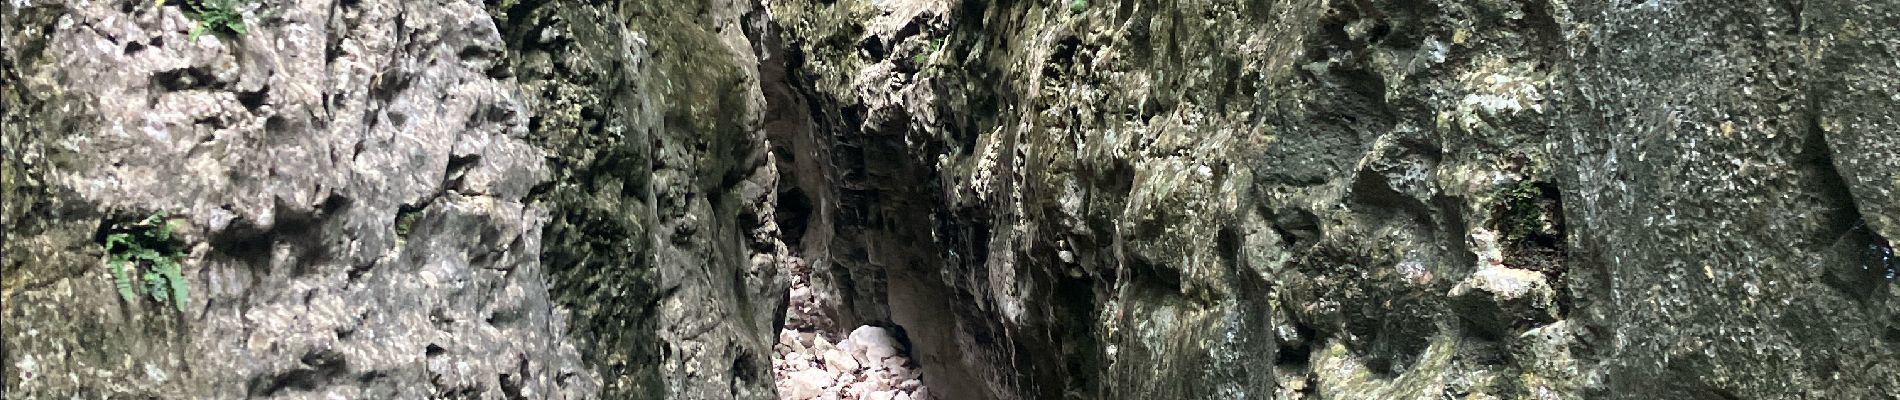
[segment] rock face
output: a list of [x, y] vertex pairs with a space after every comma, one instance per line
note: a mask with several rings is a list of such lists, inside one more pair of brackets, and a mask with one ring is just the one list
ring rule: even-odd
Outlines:
[[[824, 397], [983, 399], [1900, 398], [1900, 292], [1893, 249], [1900, 222], [1900, 2], [1842, 0], [1569, 2], [1542, 0], [983, 1], [979, 0], [270, 1], [245, 6], [246, 33], [217, 32], [192, 41], [191, 0], [98, 2], [0, 1], [0, 390], [6, 398], [723, 398]], [[183, 264], [186, 302], [118, 297], [103, 243], [130, 224], [161, 213], [178, 235], [154, 243]], [[795, 343], [777, 343], [788, 297], [824, 300], [797, 312]], [[774, 371], [774, 355], [815, 353], [792, 371]]]
[[809, 112], [770, 132], [784, 154], [785, 195], [813, 205], [787, 237], [815, 267], [815, 290], [845, 299], [833, 318], [844, 324], [892, 322], [905, 327], [932, 391], [948, 398], [1885, 398], [1900, 397], [1900, 287], [1893, 284], [1900, 154], [1891, 135], [1900, 112], [1893, 74], [1900, 7], [1860, 2], [1765, 3], [1730, 1], [1603, 3], [1461, 1], [1057, 2], [782, 0], [770, 3], [789, 67], [782, 88], [767, 80], [768, 98]]
[[[1893, 223], [1900, 214], [1891, 194], [1900, 189], [1900, 159], [1890, 132], [1900, 115], [1893, 77], [1871, 79], [1865, 74], [1895, 67], [1878, 54], [1900, 50], [1900, 30], [1867, 25], [1900, 22], [1900, 5], [1827, 1], [1741, 11], [1742, 3], [1685, 4], [1673, 7], [1583, 8], [1573, 11], [1594, 30], [1568, 47], [1575, 64], [1565, 131], [1566, 194], [1580, 274], [1571, 282], [1592, 305], [1583, 309], [1591, 333], [1586, 355], [1598, 360], [1610, 389], [1656, 388], [1665, 397], [1703, 396], [1892, 398], [1900, 395], [1900, 286], [1895, 286], [1892, 247], [1900, 234]], [[1694, 70], [1664, 67], [1694, 64]]]
[[[617, 3], [424, 1], [258, 2], [243, 8], [248, 32], [189, 38], [188, 0], [167, 3], [10, 1], [0, 5], [0, 144], [4, 144], [0, 311], [0, 373], [6, 398], [771, 398], [769, 355], [786, 287], [772, 208], [777, 178], [758, 127], [764, 111], [745, 16], [757, 5], [646, 1]], [[116, 296], [101, 244], [112, 225], [168, 214], [190, 295], [182, 306]]]
[[529, 139], [550, 150], [556, 176], [545, 197], [553, 211], [545, 260], [554, 297], [569, 313], [574, 338], [584, 357], [603, 376], [603, 398], [773, 398], [770, 357], [785, 305], [785, 246], [780, 243], [774, 208], [778, 176], [759, 128], [765, 111], [750, 35], [758, 35], [757, 5], [744, 2], [652, 1], [604, 2], [558, 1], [518, 4], [500, 14], [514, 72], [536, 111]]
[[[462, 18], [482, 14], [479, 5], [457, 2], [290, 3], [259, 11], [276, 16], [244, 37], [208, 35], [195, 42], [186, 38], [189, 22], [176, 6], [12, 2], [5, 10], [7, 37], [8, 171], [5, 327], [7, 393], [24, 398], [143, 396], [169, 398], [306, 397], [413, 398], [482, 393], [568, 398], [597, 390], [599, 378], [585, 368], [548, 296], [541, 256], [548, 211], [528, 198], [549, 179], [543, 152], [523, 141], [528, 115], [511, 80], [490, 71], [502, 49], [492, 22]], [[107, 222], [139, 219], [167, 211], [182, 235], [184, 272], [193, 289], [181, 308], [115, 297], [98, 242]]]

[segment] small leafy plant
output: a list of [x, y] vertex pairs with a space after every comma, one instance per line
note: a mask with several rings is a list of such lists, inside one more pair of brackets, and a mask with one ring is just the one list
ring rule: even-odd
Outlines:
[[[226, 31], [236, 35], [246, 34], [248, 30], [244, 22], [241, 8], [243, 0], [186, 0], [188, 8], [187, 16], [194, 20], [194, 24], [189, 33], [190, 40], [195, 43], [203, 34], [220, 30]], [[159, 5], [163, 5], [162, 0]]]
[[[136, 223], [126, 224], [114, 224], [103, 245], [108, 257], [107, 264], [110, 269], [120, 296], [127, 302], [137, 301], [137, 290], [141, 289], [159, 303], [171, 302], [179, 311], [184, 311], [189, 289], [177, 260], [182, 257], [181, 245], [172, 239], [173, 228], [165, 213], [161, 212]], [[135, 274], [139, 275], [142, 285], [134, 285], [131, 278]]]
[[919, 66], [923, 65], [928, 61], [928, 57], [940, 51], [943, 46], [943, 38], [939, 38], [931, 41], [926, 50], [919, 52], [912, 57], [913, 64], [919, 65]]

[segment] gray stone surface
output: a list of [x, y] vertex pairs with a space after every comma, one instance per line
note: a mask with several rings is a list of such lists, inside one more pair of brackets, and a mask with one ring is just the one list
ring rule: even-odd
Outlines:
[[1893, 6], [1850, 2], [1767, 3], [1740, 1], [1581, 3], [1542, 1], [1011, 2], [787, 0], [771, 3], [791, 65], [784, 104], [810, 104], [805, 128], [773, 129], [774, 143], [818, 162], [786, 162], [788, 192], [816, 199], [800, 247], [822, 270], [813, 279], [848, 303], [834, 319], [906, 326], [932, 391], [948, 398], [1712, 398], [1899, 397], [1892, 252], [1896, 181], [1894, 45]]
[[[9, 398], [84, 397], [239, 398], [577, 397], [597, 391], [599, 378], [583, 366], [543, 280], [541, 235], [548, 211], [525, 200], [531, 189], [549, 180], [543, 152], [523, 141], [527, 113], [511, 80], [486, 71], [501, 46], [495, 27], [475, 4], [462, 2], [271, 3], [248, 10], [255, 25], [245, 36], [208, 35], [195, 42], [186, 39], [190, 22], [179, 9], [146, 3], [11, 3], [6, 8], [8, 36], [8, 75], [8, 159], [28, 180], [14, 181], [7, 203], [7, 270], [27, 272], [6, 287], [5, 374]], [[193, 291], [182, 312], [148, 301], [123, 302], [113, 292], [94, 232], [109, 221], [136, 220], [156, 211], [172, 214], [187, 249], [183, 268]]]
[[[1867, 78], [1892, 60], [1879, 54], [1900, 44], [1900, 31], [1865, 24], [1893, 21], [1899, 11], [1889, 5], [1842, 2], [1810, 2], [1797, 7], [1700, 2], [1629, 7], [1579, 7], [1576, 17], [1597, 27], [1571, 44], [1577, 97], [1566, 132], [1571, 174], [1565, 200], [1576, 227], [1579, 293], [1595, 302], [1584, 320], [1609, 393], [1622, 397], [1643, 396], [1789, 398], [1811, 397], [1878, 398], [1900, 396], [1900, 359], [1891, 330], [1894, 325], [1890, 223], [1900, 212], [1892, 203], [1894, 152], [1889, 133], [1876, 133], [1900, 115], [1900, 98], [1864, 94], [1893, 86], [1893, 77]], [[1852, 70], [1844, 65], [1867, 65], [1872, 70]]]
[[[771, 398], [769, 353], [784, 299], [773, 207], [776, 177], [757, 128], [761, 104], [751, 47], [739, 19], [756, 5], [631, 2], [606, 4], [355, 1], [258, 2], [246, 8], [247, 33], [188, 40], [183, 0], [160, 7], [148, 2], [8, 2], [0, 5], [0, 41], [4, 208], [1, 389], [8, 398]], [[165, 211], [179, 227], [192, 294], [182, 313], [148, 299], [126, 303], [115, 294], [98, 241], [109, 223], [136, 220]]]
[[[1900, 398], [1900, 294], [1892, 248], [1900, 234], [1900, 7], [1891, 2], [1700, 0], [1579, 3], [1547, 0], [997, 1], [936, 0], [259, 2], [246, 13], [250, 33], [189, 40], [181, 3], [0, 1], [0, 373], [6, 398], [773, 398], [773, 343], [784, 317], [789, 267], [811, 268], [800, 298], [825, 299], [798, 329], [887, 328], [923, 373], [921, 386], [940, 399], [1251, 398], [1307, 399]], [[117, 298], [99, 245], [108, 227], [163, 211], [178, 225], [192, 295], [182, 313], [156, 301]]]
[[774, 209], [778, 176], [759, 129], [765, 110], [750, 35], [763, 28], [745, 24], [758, 5], [746, 2], [655, 1], [609, 2], [522, 2], [500, 13], [513, 67], [535, 113], [528, 140], [549, 149], [556, 177], [543, 199], [554, 210], [546, 249], [553, 295], [567, 309], [582, 356], [604, 376], [603, 398], [772, 398], [771, 355], [785, 302], [785, 246], [780, 242]]

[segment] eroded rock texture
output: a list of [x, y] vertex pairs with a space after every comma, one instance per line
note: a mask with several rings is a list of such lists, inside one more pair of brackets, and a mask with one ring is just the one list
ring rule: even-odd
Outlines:
[[905, 326], [932, 391], [948, 398], [1899, 398], [1900, 289], [1894, 283], [1895, 153], [1895, 6], [1862, 2], [1244, 1], [784, 1], [771, 3], [791, 68], [779, 92], [809, 124], [773, 131], [788, 194], [812, 205], [796, 243], [834, 295], [848, 299], [840, 320]]
[[546, 260], [557, 301], [567, 309], [582, 356], [604, 376], [604, 398], [773, 398], [770, 357], [784, 307], [787, 280], [780, 272], [784, 253], [773, 210], [778, 176], [759, 128], [764, 110], [750, 34], [758, 34], [756, 5], [742, 2], [644, 1], [598, 3], [557, 1], [516, 5], [501, 15], [517, 77], [537, 110], [530, 139], [550, 149], [558, 177], [546, 196], [554, 211]]
[[[252, 3], [244, 9], [249, 32], [188, 39], [187, 0], [159, 6], [147, 1], [81, 2], [11, 1], [0, 5], [0, 102], [4, 124], [4, 286], [0, 286], [4, 389], [7, 398], [771, 398], [769, 355], [784, 300], [773, 206], [776, 175], [757, 127], [764, 110], [744, 17], [758, 8], [748, 3], [652, 2], [293, 1]], [[193, 289], [181, 312], [152, 300], [121, 301], [99, 247], [108, 226], [163, 212], [179, 227], [184, 273]]]
[[[8, 1], [0, 8], [0, 385], [6, 398], [773, 398], [772, 349], [784, 315], [789, 264], [809, 265], [809, 285], [832, 337], [873, 324], [916, 364], [930, 395], [947, 399], [1900, 398], [1900, 294], [1893, 251], [1900, 220], [1900, 6], [1884, 1], [1070, 0], [261, 1], [244, 8], [248, 32], [189, 39], [188, 1]], [[154, 299], [119, 299], [100, 245], [113, 226], [163, 212], [179, 227], [178, 248], [192, 292], [181, 311]]]
[[[593, 391], [599, 379], [584, 368], [548, 298], [540, 256], [547, 211], [526, 198], [548, 178], [542, 151], [518, 139], [526, 132], [526, 112], [511, 81], [490, 71], [501, 48], [493, 24], [461, 17], [482, 12], [477, 4], [454, 2], [293, 3], [258, 11], [273, 17], [248, 35], [187, 39], [188, 20], [174, 7], [156, 8], [144, 3], [15, 3], [7, 9], [7, 128], [10, 180], [7, 207], [6, 368], [8, 397], [425, 397], [480, 393], [565, 397]], [[173, 215], [188, 249], [185, 272], [194, 289], [181, 311], [147, 301], [124, 302], [114, 294], [97, 243], [107, 222], [138, 219], [159, 211]]]

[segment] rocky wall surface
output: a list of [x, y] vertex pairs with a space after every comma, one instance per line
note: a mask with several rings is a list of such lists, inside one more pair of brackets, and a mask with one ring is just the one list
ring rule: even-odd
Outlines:
[[[91, 2], [13, 1], [0, 4], [0, 91], [4, 244], [0, 288], [0, 373], [7, 398], [773, 398], [769, 356], [785, 298], [773, 208], [777, 177], [757, 128], [763, 111], [746, 17], [757, 5], [731, 2], [630, 2], [316, 1], [243, 3], [246, 33], [212, 32], [193, 40], [187, 10], [200, 2]], [[176, 249], [190, 296], [179, 307], [142, 296], [124, 301], [116, 293], [102, 242], [121, 227], [162, 212], [178, 233], [164, 248]]]
[[[599, 378], [584, 367], [549, 299], [540, 257], [547, 210], [527, 198], [549, 179], [543, 151], [523, 141], [528, 113], [508, 76], [497, 73], [498, 33], [477, 4], [462, 2], [287, 3], [254, 10], [261, 17], [245, 36], [209, 34], [192, 41], [181, 9], [138, 2], [107, 3], [10, 2], [7, 8], [7, 153], [13, 175], [7, 200], [5, 372], [8, 397], [28, 398], [125, 396], [171, 398], [302, 397], [569, 397], [597, 390]], [[99, 241], [113, 223], [166, 213], [178, 231], [189, 296], [177, 307], [135, 297], [129, 303], [116, 296]]]
[[536, 110], [531, 140], [550, 149], [557, 176], [546, 197], [555, 210], [547, 261], [556, 300], [567, 309], [582, 356], [605, 377], [603, 398], [773, 398], [771, 356], [784, 311], [787, 279], [782, 272], [786, 253], [775, 220], [777, 173], [759, 129], [765, 112], [752, 37], [761, 33], [756, 3], [721, 1], [551, 2], [521, 2], [498, 12], [518, 78]]
[[1896, 398], [1899, 286], [1894, 285], [1895, 116], [1893, 7], [1851, 2], [1263, 1], [784, 1], [771, 4], [790, 66], [783, 92], [810, 110], [806, 129], [773, 130], [774, 145], [819, 161], [784, 163], [786, 193], [815, 200], [798, 246], [817, 269], [813, 283], [843, 300], [839, 320], [904, 326], [931, 391], [952, 398]]
[[[774, 344], [806, 349], [857, 330], [878, 334], [879, 361], [908, 353], [900, 373], [879, 379], [945, 399], [1281, 398], [1281, 399], [1900, 398], [1900, 285], [1896, 285], [1895, 237], [1900, 237], [1900, 8], [1883, 2], [1692, 0], [1575, 3], [1549, 0], [567, 0], [254, 2], [243, 8], [247, 30], [191, 38], [193, 1], [0, 2], [0, 375], [5, 398], [762, 398], [878, 390], [827, 390], [813, 371], [854, 371], [841, 357], [792, 369], [811, 375], [801, 382], [773, 383]], [[118, 297], [105, 244], [117, 234], [151, 235], [150, 215], [176, 228], [176, 236], [147, 243], [176, 257], [190, 286], [180, 305], [163, 296]], [[801, 269], [800, 297], [818, 308], [797, 329], [829, 330], [776, 344], [784, 321], [789, 269]]]

